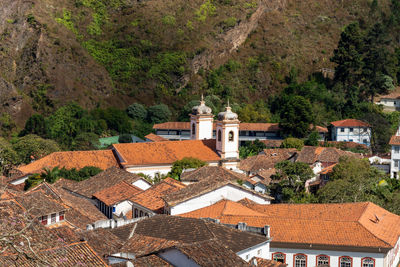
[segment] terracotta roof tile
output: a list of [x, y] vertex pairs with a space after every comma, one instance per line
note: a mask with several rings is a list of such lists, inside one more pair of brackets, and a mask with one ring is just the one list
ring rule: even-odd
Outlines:
[[125, 253], [134, 253], [138, 257], [145, 255], [164, 249], [174, 246], [179, 244], [179, 242], [174, 240], [169, 240], [162, 238], [155, 237], [138, 234], [134, 234], [128, 241], [124, 243], [124, 244], [120, 250]]
[[[215, 217], [221, 221], [221, 223], [234, 224], [240, 222], [244, 222], [251, 226], [262, 227], [268, 224], [271, 228], [272, 245], [275, 243], [287, 243], [308, 244], [332, 246], [350, 246], [355, 247], [386, 248], [394, 247], [400, 235], [400, 217], [385, 210], [369, 202], [357, 203], [331, 204], [285, 204], [265, 205], [255, 204], [248, 202], [241, 202], [248, 207], [265, 215], [261, 216], [221, 215]], [[208, 209], [215, 209], [211, 205]], [[205, 207], [203, 212], [208, 213]]]
[[265, 144], [267, 148], [279, 148], [283, 142], [283, 140], [272, 140], [266, 139], [268, 140], [261, 140], [259, 141]]
[[135, 195], [141, 192], [143, 192], [143, 190], [135, 186], [125, 182], [126, 181], [123, 181], [110, 187], [104, 189], [95, 193], [93, 196], [104, 203], [108, 206], [114, 205], [115, 204], [129, 199]]
[[253, 257], [250, 261], [251, 264], [252, 262], [252, 266], [263, 267], [285, 267], [288, 265], [286, 264], [272, 260], [265, 259], [257, 257]]
[[324, 163], [329, 163], [331, 164], [339, 162], [340, 157], [346, 156], [350, 157], [359, 158], [359, 159], [363, 158], [362, 154], [350, 152], [351, 151], [345, 151], [338, 149], [334, 147], [322, 147], [304, 146], [298, 154], [296, 161], [303, 162], [308, 164], [312, 164], [318, 161]]
[[38, 191], [28, 192], [25, 194], [17, 197], [16, 200], [27, 210], [29, 210], [29, 213], [36, 217], [47, 215], [60, 212], [69, 209], [68, 206], [64, 205], [59, 201], [56, 200], [50, 196], [46, 195], [43, 190], [36, 190]]
[[329, 123], [336, 127], [369, 127], [371, 126], [367, 123], [359, 120], [353, 119], [346, 119], [344, 120], [336, 121]]
[[126, 171], [117, 167], [112, 167], [86, 180], [76, 183], [65, 186], [65, 188], [88, 198], [92, 198], [95, 193], [124, 181], [131, 184], [136, 181], [143, 178], [135, 174]]
[[44, 168], [49, 168], [51, 169], [55, 167], [70, 169], [75, 168], [80, 169], [86, 166], [92, 166], [97, 167], [104, 170], [113, 166], [118, 166], [116, 158], [111, 150], [97, 150], [95, 151], [75, 151], [55, 152], [48, 155], [27, 165], [19, 167], [18, 170], [25, 174], [38, 173], [42, 172]]
[[165, 203], [163, 199], [165, 195], [173, 193], [180, 190], [185, 187], [185, 185], [171, 178], [168, 178], [155, 185], [145, 191], [138, 194], [130, 198], [130, 202], [131, 201], [157, 213], [162, 213]]
[[113, 254], [119, 252], [123, 244], [122, 240], [111, 232], [106, 229], [98, 228], [98, 229], [86, 231], [80, 231], [76, 234], [80, 237], [79, 238], [86, 241], [100, 257], [104, 258], [104, 256]]
[[147, 135], [146, 134], [145, 138], [151, 141], [156, 142], [169, 141], [169, 140], [153, 133], [151, 133]]
[[235, 182], [223, 179], [219, 180], [213, 177], [206, 178], [202, 181], [197, 183], [191, 184], [181, 190], [171, 193], [163, 197], [165, 201], [169, 206], [174, 206], [184, 201], [215, 190], [216, 189], [222, 187], [226, 185], [231, 185], [236, 187], [240, 187], [243, 190], [247, 191], [251, 193], [259, 196], [265, 199], [273, 199], [268, 196], [249, 189], [241, 186]]
[[235, 181], [239, 179], [245, 179], [244, 175], [227, 169], [222, 167], [216, 166], [204, 166], [195, 170], [187, 172], [182, 173], [180, 180], [186, 182], [199, 182], [203, 180], [207, 179], [210, 177], [214, 177], [214, 179], [219, 180], [224, 180]]
[[220, 157], [215, 150], [215, 140], [187, 140], [185, 141], [172, 141], [158, 142], [140, 143], [118, 144], [114, 144], [113, 147], [121, 158], [121, 164], [126, 166], [135, 165], [171, 164], [176, 161], [188, 157], [197, 158], [204, 161], [211, 162], [219, 161]]
[[[170, 267], [174, 266], [170, 264], [164, 260], [159, 257], [155, 255], [150, 255], [148, 256], [137, 258], [131, 261], [135, 267], [149, 267], [153, 266], [162, 267]], [[110, 265], [113, 266], [115, 265]]]
[[[90, 246], [85, 242], [80, 242], [61, 247], [54, 248], [47, 250], [37, 252], [38, 256], [46, 262], [52, 266], [66, 267], [83, 265], [88, 266], [108, 266], [101, 258], [97, 256]], [[12, 255], [8, 256], [0, 257], [0, 265], [5, 266], [22, 266], [31, 267], [38, 266], [40, 262], [30, 259], [20, 255]]]
[[291, 158], [296, 155], [297, 151], [294, 147], [289, 149], [264, 149], [262, 153], [258, 155], [249, 157], [245, 159], [240, 161], [240, 169], [244, 171], [251, 172], [257, 172], [263, 169], [265, 170], [267, 169], [274, 168], [275, 164], [282, 161], [287, 160]]
[[395, 136], [392, 136], [389, 142], [390, 145], [400, 145], [400, 136], [393, 135]]

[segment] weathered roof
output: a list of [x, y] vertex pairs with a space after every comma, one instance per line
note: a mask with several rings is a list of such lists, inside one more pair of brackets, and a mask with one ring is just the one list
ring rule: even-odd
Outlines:
[[369, 127], [371, 126], [367, 123], [360, 120], [354, 119], [346, 119], [344, 120], [336, 121], [329, 123], [336, 127]]
[[164, 207], [165, 203], [164, 202], [163, 197], [167, 195], [178, 191], [185, 187], [185, 185], [171, 178], [166, 178], [159, 183], [154, 185], [150, 188], [143, 192], [137, 194], [130, 198], [130, 202], [131, 201], [157, 213], [162, 211]]
[[[174, 266], [170, 264], [164, 260], [159, 257], [155, 255], [148, 255], [150, 256], [140, 257], [135, 259], [131, 261], [135, 267], [149, 267], [153, 266], [162, 267], [170, 267]], [[112, 266], [114, 267], [114, 265], [110, 265]]]
[[68, 207], [60, 202], [49, 196], [45, 194], [44, 190], [38, 190], [36, 191], [28, 192], [25, 194], [17, 197], [16, 199], [25, 209], [29, 211], [29, 213], [36, 217], [57, 213], [63, 211], [67, 211]]
[[228, 185], [234, 186], [239, 188], [252, 194], [257, 195], [265, 199], [273, 199], [268, 196], [254, 191], [241, 186], [235, 182], [223, 179], [217, 179], [213, 177], [209, 177], [200, 182], [188, 185], [188, 186], [180, 190], [165, 196], [164, 199], [169, 206], [174, 206], [180, 203], [193, 198], [215, 190], [218, 188]]
[[[363, 202], [359, 203], [323, 204], [285, 204], [263, 205], [251, 203], [241, 203], [256, 211], [265, 214], [261, 216], [221, 215], [216, 217], [221, 223], [236, 224], [239, 222], [244, 222], [251, 226], [261, 227], [265, 225], [271, 225], [271, 230], [272, 244], [279, 243], [307, 244], [333, 246], [344, 246], [374, 248], [390, 248], [394, 247], [400, 235], [400, 216], [391, 213], [370, 202]], [[205, 207], [202, 211], [206, 214], [208, 212]], [[208, 209], [214, 209], [211, 205]]]
[[245, 249], [267, 241], [267, 237], [256, 234], [241, 231], [218, 224], [204, 220], [174, 216], [162, 215], [158, 215], [142, 220], [136, 223], [136, 227], [134, 231], [134, 235], [139, 234], [143, 236], [155, 237], [164, 240], [177, 241], [182, 244], [190, 244], [201, 241], [216, 239], [220, 241], [228, 248], [236, 253]]
[[112, 167], [88, 179], [75, 184], [68, 185], [65, 187], [72, 191], [88, 198], [92, 198], [95, 193], [124, 181], [131, 184], [136, 181], [143, 178], [135, 174], [126, 171], [117, 167]]
[[252, 156], [240, 161], [240, 169], [246, 171], [253, 172], [257, 172], [263, 169], [265, 170], [267, 169], [274, 168], [275, 164], [282, 161], [287, 160], [293, 157], [298, 151], [294, 148], [287, 149], [264, 149], [262, 153], [258, 155]]
[[[83, 265], [88, 266], [108, 266], [92, 249], [86, 242], [80, 242], [64, 246], [41, 251], [37, 252], [38, 257], [51, 266], [55, 266], [66, 267]], [[35, 267], [44, 263], [39, 261], [27, 258], [23, 255], [9, 255], [7, 256], [0, 256], [0, 265], [5, 266], [24, 266], [28, 267], [30, 266]]]
[[114, 144], [113, 147], [120, 157], [120, 163], [125, 166], [140, 165], [171, 164], [176, 161], [188, 157], [196, 158], [208, 162], [220, 161], [220, 157], [215, 149], [215, 140], [209, 139], [211, 140], [196, 140], [174, 141], [140, 143], [118, 144]]
[[25, 174], [38, 173], [42, 172], [45, 167], [51, 169], [55, 167], [70, 169], [74, 168], [76, 169], [80, 169], [87, 166], [92, 166], [97, 167], [104, 170], [113, 166], [118, 167], [118, 163], [112, 151], [110, 150], [97, 150], [93, 151], [73, 151], [55, 152], [48, 155], [42, 158], [24, 166], [19, 167], [18, 170]]
[[144, 235], [138, 234], [135, 233], [129, 240], [125, 242], [123, 246], [121, 247], [120, 251], [126, 253], [134, 253], [138, 257], [145, 255], [164, 249], [174, 246], [179, 244], [179, 242], [175, 240], [170, 240], [162, 238]]
[[400, 145], [400, 136], [393, 135], [395, 136], [392, 136], [389, 142], [390, 145]]
[[93, 196], [108, 206], [110, 206], [129, 199], [135, 195], [141, 192], [143, 192], [143, 190], [131, 184], [124, 181], [109, 187], [103, 189], [103, 190], [96, 192]]
[[308, 164], [312, 164], [317, 161], [324, 163], [338, 163], [341, 156], [345, 156], [357, 158], [361, 159], [363, 157], [361, 154], [348, 151], [344, 151], [333, 147], [322, 147], [304, 146], [300, 152], [298, 152], [298, 156], [296, 161], [303, 162]]
[[265, 267], [285, 267], [288, 265], [286, 264], [272, 260], [270, 260], [262, 258], [257, 257], [253, 257], [249, 262], [253, 265], [250, 266]]
[[197, 182], [201, 181], [210, 177], [214, 177], [214, 179], [219, 180], [224, 180], [235, 181], [239, 179], [243, 179], [246, 177], [245, 176], [239, 173], [234, 172], [222, 167], [216, 166], [204, 166], [195, 170], [187, 172], [183, 172], [180, 178], [181, 181], [186, 182]]
[[151, 141], [156, 142], [169, 141], [169, 140], [153, 133], [151, 133], [147, 135], [146, 134], [145, 138]]
[[88, 242], [88, 243], [99, 256], [103, 258], [107, 255], [111, 255], [119, 252], [124, 242], [118, 237], [112, 233], [112, 232], [102, 228], [98, 228], [94, 230], [84, 231], [77, 232], [77, 235], [82, 239]]

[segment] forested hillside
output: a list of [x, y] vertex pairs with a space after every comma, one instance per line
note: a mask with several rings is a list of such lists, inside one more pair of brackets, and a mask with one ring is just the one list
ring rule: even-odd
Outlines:
[[[182, 107], [191, 100], [198, 98], [200, 92], [218, 97], [222, 101], [228, 98], [240, 108], [264, 110], [269, 96], [278, 94], [287, 86], [289, 73], [297, 72], [298, 81], [305, 81], [310, 74], [322, 68], [332, 68], [336, 65], [330, 59], [345, 26], [357, 20], [363, 30], [384, 17], [390, 17], [389, 1], [349, 0], [336, 1], [286, 0], [265, 1], [225, 0], [149, 0], [145, 1], [123, 0], [38, 0], [34, 1], [4, 0], [0, 12], [0, 97], [2, 113], [1, 120], [2, 128], [21, 128], [29, 116], [35, 113], [46, 114], [72, 100], [87, 108], [113, 106], [124, 108], [137, 101], [149, 105], [167, 102], [172, 112], [172, 117], [179, 117]], [[254, 107], [245, 107], [256, 100], [260, 102]], [[262, 117], [270, 120], [272, 116]]]

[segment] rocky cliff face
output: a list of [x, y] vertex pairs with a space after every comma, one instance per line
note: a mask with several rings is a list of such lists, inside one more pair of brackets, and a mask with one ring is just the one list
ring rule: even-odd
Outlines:
[[103, 67], [96, 63], [75, 39], [75, 36], [62, 26], [56, 23], [53, 13], [55, 5], [62, 4], [61, 2], [41, 1], [3, 0], [0, 12], [0, 95], [1, 111], [9, 113], [21, 124], [34, 110], [41, 111], [43, 101], [55, 105], [61, 104], [71, 100], [77, 101], [86, 106], [92, 106], [98, 101], [108, 96], [112, 89], [108, 74]]

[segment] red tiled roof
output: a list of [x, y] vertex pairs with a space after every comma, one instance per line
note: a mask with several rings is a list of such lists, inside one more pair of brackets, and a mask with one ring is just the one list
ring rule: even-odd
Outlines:
[[151, 141], [156, 142], [167, 141], [169, 140], [153, 133], [151, 133], [147, 135], [146, 134], [145, 138]]
[[389, 142], [390, 145], [400, 145], [400, 136], [393, 135], [395, 136], [392, 136]]
[[[242, 122], [244, 123], [240, 123], [239, 128], [240, 131], [258, 131], [277, 132], [280, 130], [279, 125], [279, 123], [246, 123]], [[155, 124], [152, 129], [164, 130], [168, 129], [175, 130], [190, 130], [190, 122], [164, 122], [166, 123]], [[317, 126], [316, 127], [317, 131], [322, 132], [328, 132], [328, 131], [325, 127]], [[216, 123], [214, 123], [213, 128], [215, 131], [216, 127]], [[312, 127], [314, 126], [309, 126]]]
[[108, 206], [110, 206], [125, 200], [129, 199], [135, 195], [141, 192], [143, 192], [143, 190], [139, 188], [124, 181], [104, 189], [95, 193], [93, 196], [104, 203]]
[[370, 125], [369, 124], [359, 120], [353, 119], [347, 119], [343, 120], [331, 122], [332, 125], [336, 127], [370, 127]]
[[55, 152], [48, 155], [27, 165], [19, 167], [18, 170], [25, 174], [38, 173], [42, 172], [45, 167], [51, 169], [55, 167], [70, 169], [74, 168], [76, 169], [80, 169], [87, 166], [92, 166], [97, 167], [103, 170], [114, 166], [118, 167], [119, 166], [115, 157], [111, 150], [98, 150], [94, 151], [73, 151]]
[[[236, 224], [239, 222], [244, 222], [251, 226], [262, 227], [269, 224], [271, 228], [272, 245], [275, 243], [288, 243], [309, 244], [333, 246], [370, 247], [377, 248], [390, 248], [394, 247], [400, 235], [400, 216], [391, 213], [370, 202], [363, 202], [361, 203], [325, 204], [284, 204], [264, 205], [248, 203], [247, 207], [264, 214], [263, 216], [233, 215], [216, 214], [215, 219], [219, 219], [221, 223]], [[215, 209], [214, 205], [202, 209], [193, 216], [198, 218], [210, 214], [210, 211]], [[190, 212], [179, 216], [190, 216]]]
[[184, 184], [171, 178], [167, 178], [159, 183], [154, 185], [150, 188], [145, 191], [134, 196], [130, 198], [131, 201], [140, 205], [157, 213], [162, 211], [164, 207], [165, 203], [162, 198], [166, 195], [180, 190], [186, 186]]
[[185, 141], [170, 141], [160, 142], [138, 143], [114, 144], [113, 147], [121, 158], [121, 164], [127, 166], [136, 165], [171, 164], [176, 161], [188, 157], [196, 158], [208, 162], [220, 161], [220, 157], [215, 150], [215, 140], [187, 140]]

